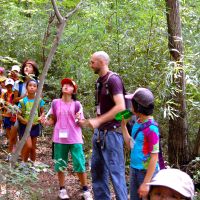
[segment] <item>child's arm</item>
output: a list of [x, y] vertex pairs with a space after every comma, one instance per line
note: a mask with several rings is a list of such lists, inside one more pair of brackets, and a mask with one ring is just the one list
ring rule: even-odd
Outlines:
[[147, 169], [145, 177], [142, 184], [140, 186], [138, 190], [139, 195], [141, 196], [139, 197], [143, 197], [147, 196], [147, 195], [149, 191], [149, 186], [145, 183], [149, 183], [151, 180], [154, 174], [157, 162], [158, 162], [158, 153], [151, 153], [150, 156], [150, 160], [149, 165]]
[[23, 117], [23, 114], [24, 110], [22, 104], [22, 102], [19, 102], [18, 105], [18, 107], [20, 110], [17, 115], [17, 119], [20, 120], [18, 121], [25, 125], [27, 125], [28, 121], [28, 120]]
[[40, 117], [40, 119], [39, 119], [42, 124], [46, 126], [51, 126], [55, 125], [56, 120], [55, 119], [54, 115], [52, 113], [47, 120], [46, 116], [45, 118], [44, 112]]
[[130, 148], [130, 143], [132, 139], [127, 129], [126, 125], [128, 121], [129, 120], [125, 120], [124, 117], [121, 122], [121, 126], [124, 139], [125, 142], [127, 147], [130, 149], [131, 147]]
[[22, 95], [24, 96], [18, 97], [19, 93], [19, 91], [15, 90], [14, 92], [14, 96], [13, 103], [17, 103], [18, 102], [26, 96], [28, 95], [26, 94]]
[[17, 118], [22, 124], [27, 125], [28, 121], [28, 120], [24, 118], [19, 114], [18, 113]]
[[41, 117], [44, 113], [44, 107], [41, 107], [40, 110], [40, 115]]

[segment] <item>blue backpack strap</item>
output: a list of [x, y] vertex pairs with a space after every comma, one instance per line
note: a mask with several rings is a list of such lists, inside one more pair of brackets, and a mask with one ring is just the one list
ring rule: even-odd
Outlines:
[[18, 84], [19, 84], [19, 86], [18, 97], [20, 97], [22, 93], [23, 84], [24, 83], [20, 81]]

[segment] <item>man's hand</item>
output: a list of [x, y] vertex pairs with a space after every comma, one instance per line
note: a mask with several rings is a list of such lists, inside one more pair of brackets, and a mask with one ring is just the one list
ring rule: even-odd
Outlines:
[[100, 128], [99, 127], [101, 124], [99, 118], [91, 118], [93, 119], [88, 119], [90, 126], [91, 127], [94, 129], [96, 128]]
[[99, 119], [97, 118], [90, 118], [92, 119], [87, 119], [79, 120], [79, 122], [78, 122], [80, 126], [85, 128], [86, 127], [91, 128], [95, 129], [93, 128], [98, 128], [100, 125]]
[[89, 120], [85, 119], [82, 119], [78, 121], [79, 126], [83, 127], [81, 128], [87, 128], [85, 127], [92, 128], [91, 123], [90, 125]]

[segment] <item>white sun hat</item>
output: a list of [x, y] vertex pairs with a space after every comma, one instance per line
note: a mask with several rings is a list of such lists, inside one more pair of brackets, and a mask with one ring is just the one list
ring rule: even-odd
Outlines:
[[5, 82], [5, 86], [10, 85], [12, 85], [13, 87], [14, 83], [13, 79], [9, 78], [7, 78]]
[[182, 171], [177, 169], [173, 169], [172, 168], [168, 169], [164, 169], [159, 171], [153, 178], [150, 183], [147, 183], [148, 185], [153, 186], [164, 186], [172, 189], [178, 192], [184, 196], [188, 198], [189, 198], [193, 199], [194, 195], [194, 185], [192, 180], [189, 175]]
[[11, 71], [17, 71], [19, 74], [20, 70], [20, 67], [18, 65], [14, 65], [14, 67], [13, 65]]

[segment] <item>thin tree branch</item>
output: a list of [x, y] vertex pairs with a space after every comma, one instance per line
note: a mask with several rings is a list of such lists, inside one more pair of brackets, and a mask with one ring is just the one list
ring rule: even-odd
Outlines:
[[66, 20], [63, 20], [61, 24], [59, 25], [57, 34], [54, 40], [53, 45], [49, 54], [41, 75], [38, 88], [33, 106], [31, 110], [30, 117], [27, 125], [23, 136], [16, 148], [16, 150], [14, 154], [12, 154], [11, 159], [11, 163], [13, 164], [16, 162], [19, 155], [27, 139], [30, 135], [30, 133], [32, 126], [35, 114], [37, 110], [39, 104], [40, 98], [42, 94], [43, 85], [44, 85], [45, 78], [50, 67], [53, 57], [54, 56], [60, 40], [66, 24]]
[[73, 10], [66, 15], [65, 18], [66, 20], [78, 10], [83, 2], [82, 0], [81, 0], [77, 5], [74, 10]]
[[43, 44], [42, 49], [42, 55], [43, 67], [44, 67], [47, 57], [45, 56], [45, 52], [47, 48], [46, 47], [48, 38], [50, 37], [50, 29], [53, 22], [56, 16], [55, 13], [51, 12], [49, 18], [48, 24], [46, 30], [44, 34], [44, 37], [42, 43]]
[[51, 0], [55, 13], [57, 18], [60, 23], [63, 21], [63, 18], [58, 9], [56, 4], [55, 0]]
[[74, 10], [69, 13], [68, 14], [66, 18], [63, 18], [60, 14], [58, 10], [54, 0], [51, 0], [57, 17], [60, 23], [57, 29], [57, 33], [53, 42], [53, 43], [52, 47], [50, 51], [41, 75], [39, 84], [35, 99], [33, 106], [31, 110], [30, 117], [23, 136], [16, 148], [16, 149], [15, 153], [12, 154], [11, 159], [11, 165], [12, 165], [16, 162], [19, 155], [27, 139], [30, 135], [30, 133], [35, 115], [37, 110], [42, 92], [43, 87], [46, 75], [47, 75], [49, 69], [52, 62], [53, 56], [55, 55], [56, 51], [57, 48], [66, 24], [67, 18], [68, 18], [77, 11], [82, 3], [82, 0], [81, 1], [76, 7]]

